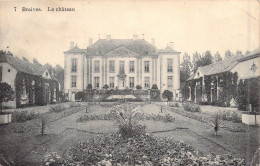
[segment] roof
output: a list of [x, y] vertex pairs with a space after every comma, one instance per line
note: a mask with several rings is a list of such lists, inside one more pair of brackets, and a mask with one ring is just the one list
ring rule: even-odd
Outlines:
[[158, 49], [157, 52], [160, 53], [181, 53], [175, 50], [171, 47], [169, 46], [168, 46], [164, 49]]
[[114, 50], [118, 48], [123, 47], [129, 50], [131, 50], [132, 54], [137, 54], [141, 56], [157, 56], [158, 53], [180, 53], [168, 46], [164, 49], [158, 49], [154, 46], [145, 40], [143, 39], [135, 39], [137, 40], [131, 39], [109, 39], [111, 40], [104, 39], [100, 39], [85, 49], [81, 49], [77, 46], [63, 53], [84, 53], [89, 56], [102, 56], [112, 52]]
[[18, 71], [32, 75], [41, 76], [46, 69], [45, 67], [42, 67], [31, 63], [20, 59], [20, 58], [12, 56], [10, 54], [7, 54], [0, 56], [0, 62], [7, 62], [9, 64]]
[[255, 58], [260, 57], [260, 48], [256, 49], [248, 54], [247, 56], [239, 59], [237, 60], [240, 62]]
[[75, 47], [63, 53], [86, 53], [87, 51], [87, 49], [81, 49], [76, 45]]
[[215, 63], [213, 63], [209, 65], [201, 67], [198, 68], [199, 71], [203, 73], [203, 75], [211, 75], [225, 72], [229, 71], [235, 67], [239, 62], [238, 63], [238, 59], [240, 59], [244, 56], [242, 55], [238, 55], [231, 57]]

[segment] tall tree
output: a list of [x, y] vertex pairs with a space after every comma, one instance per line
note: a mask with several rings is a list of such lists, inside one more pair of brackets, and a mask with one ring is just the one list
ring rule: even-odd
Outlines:
[[0, 56], [3, 55], [7, 54], [6, 53], [6, 51], [0, 50]]
[[35, 57], [33, 60], [33, 64], [40, 66], [42, 66]]
[[242, 51], [238, 50], [236, 51], [236, 55], [242, 55]]
[[233, 53], [228, 49], [225, 53], [225, 59], [228, 58], [232, 57], [233, 55]]
[[189, 55], [185, 52], [183, 56], [183, 61], [180, 66], [180, 80], [182, 84], [185, 80], [187, 80], [191, 74], [192, 65], [191, 63], [191, 59]]
[[11, 86], [10, 84], [9, 86], [9, 84], [5, 82], [1, 82], [0, 85], [0, 112], [2, 112], [2, 104], [3, 102], [7, 102], [13, 99], [14, 97], [14, 92]]
[[22, 60], [29, 62], [29, 61], [26, 57], [22, 57]]
[[245, 53], [245, 55], [248, 55], [250, 52], [248, 49]]
[[195, 61], [194, 65], [195, 67], [193, 68], [193, 72], [196, 72], [197, 68], [200, 67], [206, 66], [212, 63], [213, 62], [213, 58], [210, 51], [206, 51], [204, 55], [205, 56], [200, 57], [197, 61]]
[[219, 53], [220, 52], [216, 52], [214, 56], [214, 62], [217, 62], [222, 60], [222, 58]]

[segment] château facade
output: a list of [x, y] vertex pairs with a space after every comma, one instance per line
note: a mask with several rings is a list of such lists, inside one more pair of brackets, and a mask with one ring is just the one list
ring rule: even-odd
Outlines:
[[175, 99], [179, 99], [180, 79], [180, 52], [174, 50], [170, 44], [164, 49], [158, 49], [154, 46], [154, 42], [150, 43], [143, 39], [139, 39], [135, 34], [132, 39], [111, 39], [111, 35], [107, 35], [106, 39], [100, 39], [92, 44], [92, 39], [89, 40], [89, 46], [85, 49], [81, 49], [76, 45], [75, 47], [73, 42], [69, 43], [71, 44], [70, 50], [64, 52], [64, 91], [68, 94], [69, 100], [74, 100], [75, 93], [79, 91], [85, 90], [88, 84], [92, 84], [93, 89], [101, 90], [105, 85], [109, 85], [109, 89], [136, 89], [137, 84], [145, 90], [151, 89], [152, 85], [156, 84], [161, 93], [166, 89], [172, 91]]

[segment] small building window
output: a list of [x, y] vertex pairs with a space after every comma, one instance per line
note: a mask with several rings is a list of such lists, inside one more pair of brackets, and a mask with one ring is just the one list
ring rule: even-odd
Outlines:
[[71, 76], [71, 86], [72, 88], [77, 87], [77, 76], [73, 76], [75, 75]]
[[100, 65], [99, 60], [95, 60], [94, 63], [94, 71], [95, 73], [99, 73], [100, 71]]
[[134, 61], [130, 61], [129, 64], [129, 71], [130, 73], [134, 72]]
[[94, 77], [94, 84], [95, 88], [99, 88], [99, 77]]
[[8, 73], [9, 72], [12, 70], [8, 69]]
[[109, 61], [109, 71], [110, 73], [114, 73], [115, 71], [115, 61]]
[[109, 80], [109, 84], [110, 88], [114, 88], [114, 77], [110, 77]]
[[71, 72], [77, 72], [77, 59], [76, 58], [72, 58], [71, 61]]
[[169, 72], [173, 72], [173, 59], [167, 59], [167, 71]]
[[48, 77], [48, 72], [46, 72], [46, 77]]
[[130, 77], [129, 80], [130, 80], [129, 83], [130, 88], [134, 88], [134, 77]]
[[144, 61], [144, 65], [145, 69], [144, 67], [146, 73], [149, 73], [149, 65], [150, 65], [149, 61]]
[[168, 76], [167, 79], [167, 87], [169, 88], [173, 88], [173, 76]]
[[144, 87], [146, 88], [150, 88], [150, 77], [145, 77], [145, 86]]

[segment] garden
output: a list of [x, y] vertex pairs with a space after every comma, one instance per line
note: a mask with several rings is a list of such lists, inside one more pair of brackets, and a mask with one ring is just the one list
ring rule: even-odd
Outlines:
[[[171, 102], [167, 105], [160, 103], [133, 103], [125, 101], [120, 102], [83, 103], [69, 103], [67, 107], [61, 104], [52, 105], [46, 113], [40, 114], [37, 112], [22, 110], [17, 110], [13, 112], [13, 121], [11, 124], [0, 126], [1, 141], [0, 152], [6, 158], [15, 165], [128, 165], [245, 165], [251, 162], [256, 149], [259, 145], [258, 138], [259, 128], [248, 127], [240, 122], [239, 115], [237, 119], [231, 118], [237, 113], [224, 111], [219, 114], [217, 122], [214, 114], [207, 114], [201, 111], [200, 106], [190, 103], [177, 103]], [[220, 127], [216, 136], [215, 132], [216, 122]], [[248, 142], [243, 145], [242, 142]]]

